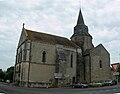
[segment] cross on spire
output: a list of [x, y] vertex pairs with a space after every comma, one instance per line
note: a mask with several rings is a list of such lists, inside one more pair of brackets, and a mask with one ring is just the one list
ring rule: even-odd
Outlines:
[[25, 24], [24, 22], [23, 25], [23, 29], [25, 25]]

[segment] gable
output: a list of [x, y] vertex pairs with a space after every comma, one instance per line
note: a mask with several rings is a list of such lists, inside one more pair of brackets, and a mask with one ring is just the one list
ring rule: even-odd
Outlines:
[[18, 48], [27, 38], [27, 37], [25, 29], [23, 27], [21, 34], [18, 45]]
[[104, 54], [109, 55], [109, 53], [106, 49], [102, 44], [100, 44], [91, 50], [90, 51], [91, 54], [96, 55], [106, 55]]

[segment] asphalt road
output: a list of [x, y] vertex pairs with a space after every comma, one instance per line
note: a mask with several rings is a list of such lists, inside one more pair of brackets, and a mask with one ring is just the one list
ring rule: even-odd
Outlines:
[[0, 94], [120, 94], [120, 84], [113, 86], [96, 88], [86, 88], [82, 89], [78, 88], [77, 89], [73, 88], [75, 89], [69, 88], [48, 88], [50, 89], [42, 88], [32, 88], [18, 87], [9, 85], [4, 83], [0, 83]]

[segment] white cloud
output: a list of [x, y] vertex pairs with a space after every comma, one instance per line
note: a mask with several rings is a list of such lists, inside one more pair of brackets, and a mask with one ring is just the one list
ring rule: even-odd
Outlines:
[[[0, 45], [0, 52], [4, 54], [0, 57], [0, 67], [1, 65], [3, 69], [5, 69], [9, 66], [14, 65], [15, 59], [15, 53], [22, 27], [22, 23], [26, 23], [25, 27], [29, 29], [40, 31], [57, 35], [64, 36], [68, 38], [70, 38], [73, 33], [73, 28], [76, 24], [77, 19], [79, 10], [80, 2], [79, 0], [8, 0], [0, 0]], [[86, 25], [88, 25], [90, 34], [93, 36], [93, 41], [95, 45], [101, 43], [110, 51], [112, 58], [112, 62], [116, 61], [115, 62], [119, 60], [118, 58], [114, 58], [119, 51], [120, 53], [119, 47], [120, 47], [119, 43], [120, 37], [119, 39], [120, 33], [119, 34], [120, 28], [119, 26], [120, 22], [120, 1], [118, 0], [111, 0], [113, 1], [107, 0], [102, 1], [100, 0], [83, 0], [81, 6]], [[114, 49], [116, 50], [114, 52], [113, 48]]]

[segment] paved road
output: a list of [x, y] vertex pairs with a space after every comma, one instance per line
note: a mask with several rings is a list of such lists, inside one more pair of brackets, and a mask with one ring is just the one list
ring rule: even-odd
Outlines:
[[18, 87], [7, 85], [9, 84], [0, 83], [0, 94], [2, 93], [7, 94], [120, 94], [120, 84], [118, 85], [107, 87], [93, 88], [87, 88], [83, 89], [77, 88], [79, 89], [65, 88], [48, 88], [50, 89], [42, 88], [32, 88]]

